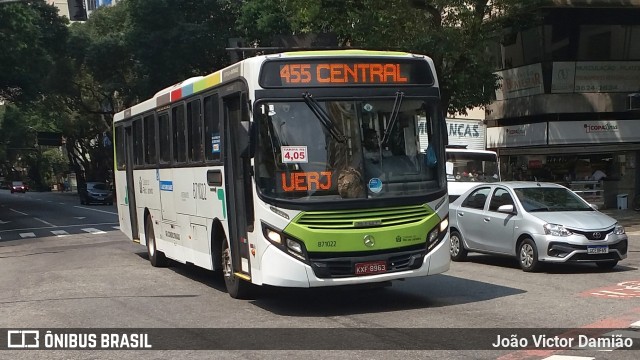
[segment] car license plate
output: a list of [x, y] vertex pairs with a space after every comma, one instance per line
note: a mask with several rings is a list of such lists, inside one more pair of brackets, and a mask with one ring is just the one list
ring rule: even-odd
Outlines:
[[386, 272], [386, 261], [374, 261], [370, 262], [356, 263], [355, 266], [355, 275], [365, 275], [381, 273]]
[[587, 246], [587, 253], [590, 254], [607, 254], [609, 251], [608, 246]]

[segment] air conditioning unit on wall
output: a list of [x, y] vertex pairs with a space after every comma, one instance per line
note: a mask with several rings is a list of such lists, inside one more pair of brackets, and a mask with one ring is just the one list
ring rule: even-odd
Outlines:
[[627, 105], [627, 109], [630, 110], [640, 110], [640, 93], [633, 93], [628, 95]]

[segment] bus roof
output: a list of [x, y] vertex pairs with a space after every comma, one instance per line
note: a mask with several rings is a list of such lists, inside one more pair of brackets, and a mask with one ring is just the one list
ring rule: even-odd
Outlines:
[[193, 77], [163, 89], [159, 91], [151, 98], [115, 114], [114, 121], [115, 122], [143, 113], [186, 97], [232, 79], [243, 75], [243, 64], [260, 64], [268, 59], [282, 58], [345, 57], [387, 57], [418, 58], [425, 59], [433, 68], [433, 61], [427, 56], [404, 52], [388, 51], [378, 51], [354, 49], [349, 49], [345, 50], [331, 50], [297, 51], [274, 54], [262, 55], [245, 59], [205, 76], [201, 76]]

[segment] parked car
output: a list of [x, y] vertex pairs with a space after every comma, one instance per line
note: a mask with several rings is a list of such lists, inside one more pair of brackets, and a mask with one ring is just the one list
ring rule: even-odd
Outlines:
[[113, 195], [112, 191], [108, 188], [107, 184], [102, 182], [88, 182], [83, 186], [79, 187], [78, 192], [80, 199], [81, 204], [101, 203], [111, 205], [113, 204]]
[[450, 254], [453, 261], [464, 260], [468, 252], [475, 252], [504, 255], [517, 257], [520, 267], [527, 272], [536, 271], [542, 262], [555, 263], [578, 262], [593, 262], [601, 268], [610, 269], [627, 256], [628, 239], [624, 228], [614, 219], [598, 211], [595, 207], [567, 188], [558, 184], [531, 182], [504, 182], [500, 183], [478, 185], [466, 192], [450, 205]]
[[25, 184], [21, 181], [13, 181], [11, 184], [11, 189], [10, 187], [11, 193], [19, 192], [24, 193], [28, 190], [28, 189]]

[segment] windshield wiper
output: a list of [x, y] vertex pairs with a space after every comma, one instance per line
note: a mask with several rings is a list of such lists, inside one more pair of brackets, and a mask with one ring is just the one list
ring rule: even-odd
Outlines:
[[331, 118], [312, 96], [309, 92], [306, 92], [302, 95], [305, 102], [310, 109], [319, 120], [333, 138], [339, 142], [342, 143], [346, 142], [346, 138], [342, 133], [339, 128], [337, 128]]
[[392, 130], [397, 120], [404, 95], [405, 93], [397, 91], [394, 103], [390, 117], [389, 125], [385, 131], [383, 138], [381, 142], [382, 145], [386, 145], [389, 140]]

